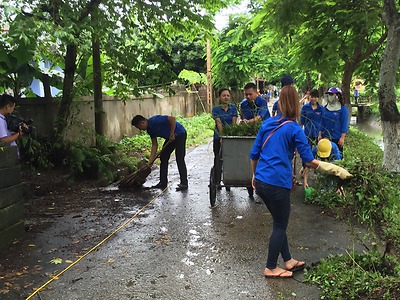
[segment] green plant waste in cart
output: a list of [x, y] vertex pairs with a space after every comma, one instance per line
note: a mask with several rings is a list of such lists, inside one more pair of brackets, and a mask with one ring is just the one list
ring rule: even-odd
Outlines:
[[228, 192], [231, 187], [246, 187], [250, 198], [253, 198], [253, 189], [251, 185], [252, 173], [250, 163], [249, 155], [258, 131], [262, 123], [263, 122], [256, 122], [247, 124], [243, 123], [231, 126], [224, 126], [221, 138], [221, 147], [219, 155], [215, 160], [215, 164], [211, 169], [209, 187], [209, 194], [211, 207], [216, 206], [217, 191], [222, 189], [224, 187]]

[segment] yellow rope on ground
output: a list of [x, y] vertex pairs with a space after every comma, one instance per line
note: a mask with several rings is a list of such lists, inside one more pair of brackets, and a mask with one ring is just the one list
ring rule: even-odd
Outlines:
[[[98, 248], [116, 233], [123, 228], [129, 223], [137, 216], [143, 211], [159, 197], [167, 188], [168, 187], [166, 187], [148, 203], [137, 212], [130, 218], [127, 220], [115, 230], [100, 242], [78, 259], [56, 275], [54, 276], [44, 284], [35, 290], [31, 295], [26, 298], [26, 300], [30, 299], [37, 294], [44, 288], [49, 284], [55, 280], [57, 280], [60, 276], [79, 262], [89, 254]], [[190, 169], [194, 168], [199, 162], [199, 160], [197, 163], [193, 165]]]
[[35, 290], [31, 295], [26, 298], [26, 300], [30, 299], [49, 284], [55, 280], [57, 280], [60, 276], [79, 262], [89, 254], [98, 248], [109, 239], [116, 233], [126, 226], [129, 223], [143, 211], [159, 197], [167, 188], [165, 188], [148, 203], [138, 211], [130, 218], [127, 220], [115, 230], [100, 242], [89, 250], [82, 256], [56, 275], [54, 276], [44, 284]]

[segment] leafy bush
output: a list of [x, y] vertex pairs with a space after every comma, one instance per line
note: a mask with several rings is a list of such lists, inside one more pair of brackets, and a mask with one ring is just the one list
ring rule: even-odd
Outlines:
[[226, 136], [256, 136], [262, 123], [262, 121], [258, 121], [260, 122], [246, 123], [243, 122], [241, 123], [229, 126], [223, 126], [222, 134]]
[[398, 264], [398, 260], [393, 256], [381, 256], [375, 247], [367, 253], [359, 254], [352, 252], [329, 257], [320, 261], [314, 268], [305, 271], [305, 282], [319, 284], [321, 289], [322, 299], [399, 299], [400, 281], [398, 269], [391, 266]]
[[[381, 169], [383, 157], [383, 151], [368, 137], [352, 127], [346, 139], [344, 151], [344, 160], [337, 163], [346, 168], [354, 177], [350, 180], [344, 182], [330, 176], [320, 176], [315, 189], [321, 191], [312, 195], [306, 199], [316, 204], [331, 208], [342, 218], [366, 224], [386, 243], [385, 253], [380, 254], [376, 247], [365, 253], [333, 256], [321, 261], [318, 265], [307, 272], [305, 278], [307, 282], [317, 283], [320, 287], [324, 298], [331, 299], [400, 299], [399, 261], [396, 255], [390, 256], [386, 253], [397, 254], [400, 246], [400, 218], [398, 202], [400, 195], [398, 187], [400, 183], [400, 175], [389, 173]], [[336, 191], [340, 186], [344, 190], [344, 197]]]
[[[386, 186], [391, 186], [390, 174], [381, 170], [381, 166], [383, 157], [383, 153], [381, 149], [371, 141], [371, 139], [356, 129], [352, 128], [346, 138], [346, 143], [344, 149], [344, 160], [336, 163], [346, 168], [354, 177], [349, 181], [343, 181], [331, 176], [319, 176], [319, 180], [315, 188], [322, 191], [313, 195], [315, 196], [310, 198], [312, 203], [332, 208], [336, 207], [351, 220], [355, 218], [361, 223], [366, 223], [371, 226], [378, 225], [383, 218], [383, 208], [387, 205], [390, 198], [394, 196], [392, 192], [384, 188]], [[344, 198], [335, 190], [341, 186], [345, 192]], [[331, 185], [333, 181], [333, 188], [324, 191], [324, 187]]]
[[194, 116], [190, 118], [186, 118], [179, 116], [177, 117], [177, 121], [181, 123], [185, 128], [187, 132], [187, 145], [190, 146], [198, 145], [208, 138], [212, 136], [214, 130], [215, 122], [210, 114], [202, 113], [204, 114]]
[[45, 170], [50, 169], [55, 165], [48, 159], [48, 154], [52, 147], [51, 143], [47, 141], [40, 141], [30, 137], [26, 138], [22, 138], [18, 140], [18, 146], [20, 150], [20, 158], [25, 167], [36, 169], [40, 169]]

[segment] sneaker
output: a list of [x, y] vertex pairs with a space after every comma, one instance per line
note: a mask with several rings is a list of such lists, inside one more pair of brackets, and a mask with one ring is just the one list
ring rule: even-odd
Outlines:
[[176, 191], [183, 191], [188, 189], [188, 185], [182, 184], [178, 184], [177, 189], [176, 187]]
[[155, 188], [163, 190], [164, 189], [167, 187], [167, 184], [162, 184], [160, 181], [159, 183], [151, 187], [151, 188]]

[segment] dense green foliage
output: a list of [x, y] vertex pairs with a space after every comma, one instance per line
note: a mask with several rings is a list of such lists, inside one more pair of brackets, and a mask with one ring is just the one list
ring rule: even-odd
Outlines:
[[[343, 210], [348, 215], [349, 219], [353, 219], [354, 217], [362, 223], [367, 223], [371, 225], [379, 223], [383, 216], [382, 207], [386, 205], [389, 197], [393, 197], [395, 195], [390, 195], [390, 191], [386, 191], [384, 187], [390, 184], [391, 180], [388, 174], [380, 170], [383, 154], [382, 150], [376, 145], [366, 136], [362, 133], [352, 128], [346, 139], [346, 145], [344, 149], [344, 160], [337, 163], [348, 169], [354, 176], [350, 181], [342, 182], [338, 179], [324, 176], [320, 176], [315, 188], [320, 191], [311, 201], [320, 205], [325, 205], [331, 207], [338, 207]], [[344, 184], [345, 197], [343, 197], [333, 189], [324, 189], [324, 186], [331, 185], [330, 181], [335, 181], [337, 186]]]
[[381, 17], [382, 13], [382, 4], [378, 1], [361, 0], [357, 1], [337, 0], [332, 1], [306, 0], [297, 1], [289, 0], [267, 0], [269, 1], [249, 1], [253, 4], [259, 2], [258, 6], [245, 13], [232, 16], [228, 26], [222, 30], [213, 45], [213, 80], [216, 87], [227, 86], [233, 89], [241, 88], [244, 83], [257, 77], [273, 83], [278, 82], [281, 75], [290, 73], [295, 79], [297, 87], [302, 90], [314, 88], [326, 88], [333, 85], [342, 86], [346, 102], [350, 100], [350, 89], [353, 77], [365, 78], [365, 84], [376, 92], [381, 55], [383, 51], [383, 43], [386, 37], [385, 27]]
[[[205, 39], [213, 29], [212, 17], [220, 9], [238, 2], [238, 0], [208, 1], [177, 0], [172, 3], [155, 0], [108, 2], [95, 1], [89, 2], [59, 2], [18, 0], [7, 3], [3, 2], [0, 11], [0, 25], [4, 28], [9, 28], [8, 34], [0, 34], [0, 68], [4, 76], [0, 79], [0, 90], [11, 87], [17, 94], [24, 87], [28, 87], [34, 76], [43, 82], [43, 75], [49, 75], [51, 80], [63, 78], [54, 72], [54, 67], [58, 66], [63, 69], [70, 63], [69, 58], [75, 63], [73, 77], [77, 85], [74, 93], [88, 95], [93, 89], [93, 78], [92, 39], [99, 41], [102, 58], [101, 65], [105, 87], [114, 91], [114, 95], [137, 94], [151, 86], [158, 86], [169, 83], [177, 78], [177, 74], [184, 68], [205, 73]], [[51, 62], [45, 66], [39, 66], [39, 62]], [[75, 48], [73, 52], [68, 51], [71, 46]]]
[[312, 271], [305, 271], [306, 275], [306, 282], [318, 284], [321, 289], [322, 299], [384, 299], [389, 300], [394, 299], [398, 299], [400, 287], [400, 267], [397, 260], [393, 257], [386, 256], [382, 257], [376, 246], [367, 253], [363, 254], [359, 254], [352, 252], [329, 257], [320, 261]]
[[[352, 127], [346, 139], [344, 154], [344, 161], [336, 162], [346, 168], [354, 177], [350, 180], [344, 182], [328, 176], [318, 176], [318, 181], [314, 187], [317, 192], [307, 198], [311, 202], [331, 209], [339, 216], [352, 222], [359, 222], [372, 229], [376, 236], [386, 245], [384, 253], [379, 252], [380, 247], [371, 247], [370, 251], [360, 254], [349, 254], [329, 257], [307, 273], [306, 281], [316, 283], [320, 286], [324, 297], [328, 299], [397, 299], [399, 295], [400, 282], [398, 278], [400, 271], [399, 257], [397, 252], [400, 247], [400, 220], [398, 200], [400, 196], [399, 186], [400, 182], [400, 175], [387, 172], [381, 170], [383, 151], [368, 137]], [[336, 189], [340, 187], [344, 190], [343, 196]], [[379, 246], [382, 242], [376, 242]]]
[[257, 121], [259, 122], [247, 123], [241, 122], [241, 123], [233, 125], [227, 126], [223, 126], [222, 134], [226, 136], [256, 136], [259, 129], [262, 123], [262, 121]]
[[178, 116], [177, 121], [181, 123], [185, 128], [187, 132], [187, 139], [188, 137], [187, 144], [189, 146], [196, 146], [204, 142], [204, 140], [212, 136], [213, 135], [214, 121], [210, 114], [205, 113], [198, 116], [195, 116], [191, 118], [185, 118]]

